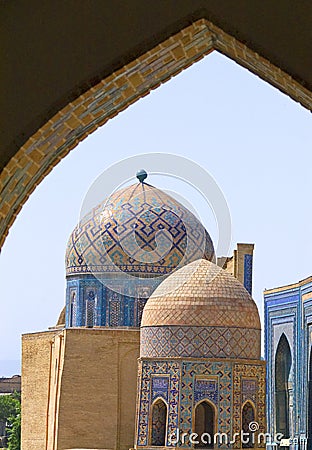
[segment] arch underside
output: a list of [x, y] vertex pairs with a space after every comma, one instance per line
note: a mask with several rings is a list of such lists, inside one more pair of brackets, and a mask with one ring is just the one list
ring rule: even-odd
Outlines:
[[206, 19], [198, 19], [168, 38], [115, 71], [110, 73], [61, 109], [35, 132], [20, 148], [3, 169], [0, 176], [0, 239], [1, 247], [14, 220], [24, 203], [35, 188], [61, 159], [91, 133], [119, 113], [154, 89], [214, 50], [218, 51], [232, 59], [297, 101], [307, 108], [312, 109], [311, 92], [289, 75]]

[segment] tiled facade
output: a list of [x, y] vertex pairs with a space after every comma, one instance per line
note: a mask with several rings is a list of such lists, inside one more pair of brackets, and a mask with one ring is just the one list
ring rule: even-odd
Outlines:
[[252, 255], [246, 254], [244, 256], [244, 285], [247, 291], [251, 294], [252, 292], [252, 267], [253, 259]]
[[108, 326], [117, 327], [121, 326], [132, 327], [139, 327], [144, 306], [149, 296], [158, 285], [160, 281], [156, 278], [141, 279], [132, 277], [130, 280], [117, 280], [106, 278], [104, 275], [99, 278], [90, 274], [71, 277], [67, 278], [66, 307], [66, 327], [89, 326]]
[[[265, 291], [264, 295], [265, 307], [265, 357], [267, 361], [267, 411], [268, 431], [272, 433], [278, 431], [279, 425], [276, 396], [279, 395], [279, 385], [283, 383], [285, 387], [286, 411], [286, 419], [288, 423], [289, 436], [293, 441], [292, 448], [296, 448], [296, 439], [300, 444], [300, 448], [312, 448], [312, 391], [308, 389], [312, 379], [311, 371], [312, 367], [311, 357], [312, 339], [312, 278], [310, 277], [295, 284]], [[285, 354], [289, 354], [289, 367], [283, 379], [279, 380], [282, 374], [278, 370], [280, 356], [285, 367]]]
[[141, 354], [149, 358], [157, 358], [162, 356], [169, 357], [204, 357], [209, 358], [214, 357], [259, 359], [260, 352], [261, 330], [252, 329], [220, 327], [205, 327], [201, 326], [195, 327], [167, 326], [156, 327], [143, 327], [141, 330]]
[[[266, 433], [265, 404], [265, 362], [260, 359], [260, 323], [257, 307], [248, 292], [233, 276], [207, 260], [200, 260], [189, 264], [170, 275], [154, 292], [147, 302], [143, 312], [141, 328], [136, 439], [137, 448], [148, 449], [154, 447], [154, 419], [158, 409], [158, 402], [161, 398], [161, 405], [166, 408], [166, 423], [161, 423], [161, 430], [165, 434], [159, 445], [165, 447], [195, 448], [191, 433], [195, 433], [200, 441], [205, 434], [214, 441], [212, 447], [239, 448], [246, 444], [241, 440], [241, 432], [244, 426], [251, 435], [250, 422], [257, 422], [257, 433]], [[221, 327], [218, 313], [223, 314], [225, 323]], [[256, 447], [265, 446], [264, 440], [257, 441]], [[199, 430], [205, 430], [200, 437]], [[199, 413], [200, 408], [205, 412]]]
[[[254, 405], [255, 417], [259, 425], [258, 433], [264, 433], [266, 428], [265, 417], [265, 361], [253, 361], [205, 360], [191, 360], [187, 361], [164, 359], [154, 361], [146, 359], [141, 359], [139, 369], [139, 400], [136, 444], [138, 448], [147, 448], [151, 447], [149, 439], [152, 427], [151, 418], [151, 411], [154, 400], [160, 397], [164, 399], [168, 407], [165, 446], [188, 448], [193, 447], [186, 438], [185, 443], [179, 442], [176, 446], [177, 429], [182, 437], [183, 432], [190, 436], [194, 429], [194, 409], [199, 402], [207, 400], [215, 406], [216, 411], [215, 424], [215, 433], [225, 433], [230, 441], [236, 432], [240, 433], [242, 426], [242, 409], [244, 404], [249, 401]], [[225, 445], [224, 441], [220, 446], [226, 448], [241, 448], [241, 443], [238, 439], [231, 444]], [[155, 380], [164, 380], [168, 380], [163, 385], [162, 391], [155, 390]]]

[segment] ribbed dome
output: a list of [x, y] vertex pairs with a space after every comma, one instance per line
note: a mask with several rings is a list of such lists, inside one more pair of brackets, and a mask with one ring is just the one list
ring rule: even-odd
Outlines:
[[251, 296], [239, 281], [229, 273], [209, 261], [202, 259], [191, 263], [178, 270], [160, 284], [149, 299], [144, 309], [141, 326], [181, 325], [186, 326], [222, 326], [261, 329], [257, 307]]
[[255, 359], [260, 358], [260, 332], [261, 328], [259, 315], [257, 307], [251, 296], [237, 279], [230, 274], [209, 261], [203, 259], [191, 263], [175, 272], [162, 282], [147, 301], [143, 313], [141, 324], [141, 356], [156, 357], [166, 356], [250, 358]]
[[214, 259], [214, 252], [213, 245], [210, 237], [198, 219], [184, 206], [168, 194], [146, 183], [139, 183], [118, 191], [91, 211], [74, 230], [70, 237], [66, 253], [66, 271], [67, 275], [90, 272], [95, 274], [120, 272], [150, 276], [156, 276], [169, 274], [175, 269], [199, 258]]

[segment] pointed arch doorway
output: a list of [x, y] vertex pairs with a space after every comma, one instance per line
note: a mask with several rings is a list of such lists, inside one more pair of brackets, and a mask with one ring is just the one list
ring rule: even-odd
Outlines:
[[205, 400], [197, 404], [195, 408], [195, 422], [194, 431], [198, 436], [197, 440], [200, 444], [196, 444], [196, 448], [214, 448], [215, 420], [215, 409], [213, 405]]

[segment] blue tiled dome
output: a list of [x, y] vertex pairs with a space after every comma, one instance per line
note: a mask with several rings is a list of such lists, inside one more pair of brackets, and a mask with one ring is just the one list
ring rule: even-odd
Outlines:
[[211, 238], [198, 219], [184, 206], [168, 194], [146, 183], [137, 183], [115, 193], [92, 210], [77, 226], [72, 233], [69, 240], [66, 253], [66, 273], [68, 277], [82, 273], [90, 273], [97, 274], [122, 272], [142, 276], [164, 275], [169, 274], [175, 269], [200, 258], [214, 260], [214, 250]]
[[66, 253], [66, 270], [67, 280], [66, 303], [66, 327], [100, 326], [119, 327], [139, 327], [143, 310], [147, 299], [161, 282], [171, 273], [192, 261], [202, 258], [210, 260], [214, 259], [213, 245], [210, 237], [198, 219], [183, 205], [166, 193], [146, 183], [142, 182], [118, 191], [91, 211], [78, 225], [71, 234]]

